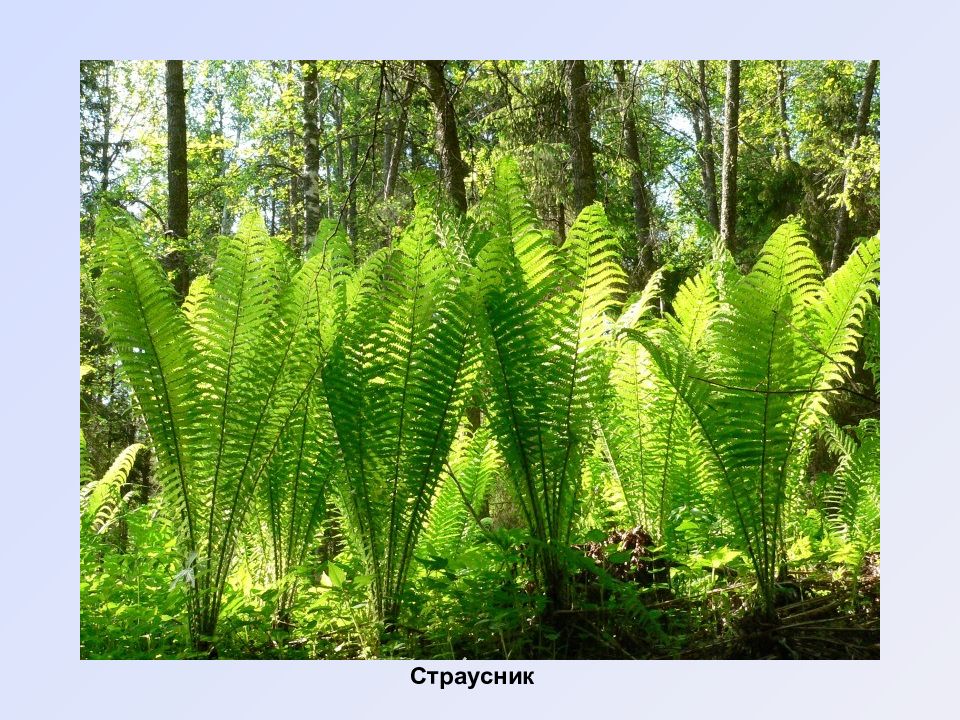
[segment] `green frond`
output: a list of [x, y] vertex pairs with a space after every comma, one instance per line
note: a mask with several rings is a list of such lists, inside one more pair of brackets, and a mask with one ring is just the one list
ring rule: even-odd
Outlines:
[[159, 481], [169, 497], [168, 505], [180, 519], [188, 552], [198, 547], [201, 519], [191, 487], [196, 464], [194, 448], [201, 444], [203, 406], [199, 393], [199, 358], [195, 348], [187, 339], [190, 335], [186, 320], [176, 303], [174, 292], [161, 268], [148, 254], [134, 219], [128, 216], [104, 212], [99, 220], [97, 242], [102, 268], [97, 285], [97, 296], [109, 338], [121, 361], [123, 373], [133, 387], [144, 415], [158, 460]]
[[[310, 393], [321, 389], [319, 374], [345, 306], [345, 270], [327, 253], [310, 258], [285, 285], [285, 264], [275, 240], [269, 237], [258, 215], [243, 217], [236, 235], [222, 239], [210, 282], [196, 282], [186, 309], [177, 308], [171, 286], [156, 261], [149, 257], [134, 220], [122, 217], [105, 218], [98, 226], [103, 268], [98, 293], [106, 327], [139, 402], [156, 449], [159, 482], [184, 531], [184, 556], [191, 558], [194, 581], [191, 594], [191, 632], [195, 638], [211, 634], [216, 626], [223, 591], [248, 510], [258, 485], [278, 453], [283, 454], [287, 428], [303, 417]], [[288, 564], [289, 559], [275, 558], [275, 565]]]
[[598, 204], [585, 209], [571, 229], [564, 247], [557, 251], [548, 234], [538, 229], [526, 201], [514, 166], [500, 166], [486, 200], [491, 207], [480, 218], [486, 222], [491, 236], [477, 257], [477, 273], [483, 303], [477, 322], [491, 394], [491, 425], [512, 474], [514, 489], [529, 529], [542, 545], [539, 570], [559, 601], [563, 583], [555, 549], [568, 544], [582, 484], [580, 473], [582, 456], [593, 448], [593, 410], [603, 399], [607, 365], [605, 347], [614, 311], [619, 307], [626, 285], [624, 273], [618, 264], [616, 243]]
[[816, 297], [815, 308], [818, 322], [817, 349], [822, 357], [817, 377], [818, 387], [833, 387], [840, 383], [853, 370], [853, 356], [858, 347], [865, 315], [877, 290], [880, 268], [879, 236], [861, 242], [844, 264], [826, 280]]
[[[864, 365], [871, 373], [874, 379], [878, 396], [880, 392], [880, 306], [878, 302], [870, 305], [863, 322], [863, 343], [865, 356]], [[879, 299], [879, 287], [878, 289], [878, 301]]]
[[130, 445], [121, 452], [101, 478], [87, 483], [81, 487], [80, 498], [80, 509], [84, 521], [89, 523], [94, 532], [99, 534], [103, 533], [116, 521], [125, 499], [121, 494], [121, 488], [125, 484], [139, 451], [145, 447], [141, 443], [135, 443]]
[[420, 547], [429, 557], [454, 557], [478, 534], [477, 520], [471, 512], [482, 512], [486, 498], [500, 469], [501, 460], [491, 433], [487, 425], [483, 425], [472, 433], [462, 426], [451, 449], [449, 462], [444, 477], [435, 494], [423, 535]]
[[200, 343], [205, 335], [204, 330], [200, 325], [204, 318], [201, 313], [201, 309], [208, 301], [208, 297], [212, 294], [213, 290], [209, 275], [198, 275], [191, 283], [188, 293], [183, 302], [182, 310], [190, 327], [194, 334], [194, 341]]
[[[648, 332], [639, 336], [662, 374], [682, 399], [692, 419], [695, 435], [702, 437], [700, 459], [703, 471], [719, 479], [717, 505], [739, 537], [756, 570], [765, 610], [771, 611], [774, 598], [773, 585], [783, 557], [783, 509], [794, 484], [801, 475], [816, 421], [811, 409], [825, 402], [825, 384], [833, 381], [852, 349], [848, 329], [855, 324], [860, 297], [869, 291], [869, 262], [860, 262], [861, 271], [845, 270], [836, 281], [821, 282], [820, 268], [799, 227], [788, 223], [776, 231], [765, 245], [753, 270], [739, 281], [725, 272], [722, 298], [705, 333], [693, 330], [699, 325], [687, 315], [685, 299], [678, 293], [674, 317], [666, 321], [667, 331]], [[685, 349], [684, 328], [707, 341], [700, 358]]]
[[342, 221], [332, 218], [324, 218], [320, 221], [315, 239], [307, 250], [306, 259], [310, 259], [316, 255], [336, 253], [340, 254], [345, 250], [349, 258], [349, 241], [346, 231], [346, 225]]
[[857, 447], [855, 438], [828, 416], [824, 418], [820, 426], [820, 433], [826, 442], [828, 449], [842, 459], [848, 457], [854, 453]]
[[[697, 442], [695, 422], [686, 404], [704, 391], [692, 380], [701, 374], [703, 347], [719, 306], [717, 294], [710, 272], [706, 270], [682, 283], [673, 303], [674, 313], [645, 331], [633, 331], [619, 341], [609, 380], [610, 392], [601, 419], [610, 460], [636, 524], [642, 525], [658, 542], [668, 537], [668, 516], [677, 498], [683, 497], [686, 504], [696, 503], [703, 494], [703, 488], [714, 476], [705, 466], [698, 475], [691, 476], [689, 464], [704, 465], [709, 458]], [[652, 348], [659, 362], [650, 353]]]
[[829, 525], [833, 531], [846, 542], [850, 551], [845, 558], [852, 572], [859, 572], [865, 554], [880, 550], [880, 442], [879, 421], [866, 419], [861, 421], [855, 432], [856, 440], [844, 446], [833, 484], [828, 490], [825, 497]]
[[629, 329], [635, 329], [640, 322], [650, 317], [655, 307], [654, 302], [659, 296], [662, 291], [663, 279], [663, 269], [657, 269], [649, 278], [643, 290], [627, 299], [624, 309], [616, 321], [616, 330], [618, 334]]
[[350, 308], [322, 376], [346, 472], [334, 487], [348, 534], [374, 579], [373, 588], [376, 615], [387, 622], [394, 620], [410, 562], [459, 421], [473, 372], [472, 321], [473, 289], [453, 271], [438, 241], [435, 216], [420, 212], [391, 250], [373, 257], [360, 272], [360, 280], [352, 282]]

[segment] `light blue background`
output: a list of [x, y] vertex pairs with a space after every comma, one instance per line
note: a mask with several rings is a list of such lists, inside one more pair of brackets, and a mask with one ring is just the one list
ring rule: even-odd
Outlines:
[[[632, 4], [595, 0], [576, 3], [486, 2], [325, 3], [239, 2], [168, 1], [150, 4], [91, 1], [13, 5], [4, 10], [2, 137], [2, 380], [4, 389], [0, 499], [2, 545], [0, 705], [14, 718], [374, 717], [558, 717], [686, 718], [941, 717], [956, 713], [957, 535], [957, 468], [947, 456], [957, 449], [957, 124], [956, 11], [926, 0], [899, 5], [827, 2], [685, 2]], [[883, 493], [884, 573], [882, 661], [861, 663], [619, 662], [462, 663], [468, 668], [535, 669], [536, 686], [444, 690], [410, 684], [409, 671], [416, 663], [438, 669], [447, 663], [335, 662], [82, 662], [78, 660], [77, 375], [78, 344], [77, 77], [81, 58], [370, 58], [439, 57], [734, 58], [881, 58], [883, 129], [884, 372]]]

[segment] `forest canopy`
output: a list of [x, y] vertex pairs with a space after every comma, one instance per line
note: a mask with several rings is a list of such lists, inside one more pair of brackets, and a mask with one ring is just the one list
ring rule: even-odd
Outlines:
[[291, 658], [879, 658], [879, 63], [875, 61], [97, 61], [80, 64], [81, 658], [232, 657]]

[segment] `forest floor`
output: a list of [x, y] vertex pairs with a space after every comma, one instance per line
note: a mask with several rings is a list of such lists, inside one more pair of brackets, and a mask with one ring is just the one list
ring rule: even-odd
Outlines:
[[795, 577], [785, 585], [785, 601], [777, 610], [776, 622], [764, 623], [741, 611], [734, 614], [734, 632], [725, 632], [723, 627], [702, 625], [701, 630], [687, 639], [685, 648], [672, 657], [691, 659], [880, 659], [880, 576], [875, 557], [868, 557], [860, 577], [853, 582], [841, 582], [822, 574], [812, 574]]

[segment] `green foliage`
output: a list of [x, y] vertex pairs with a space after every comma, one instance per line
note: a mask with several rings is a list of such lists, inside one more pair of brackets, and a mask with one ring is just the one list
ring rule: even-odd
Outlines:
[[832, 449], [840, 456], [839, 465], [825, 494], [825, 503], [829, 528], [845, 542], [839, 554], [852, 573], [859, 574], [866, 554], [880, 551], [880, 435], [879, 422], [871, 419], [863, 419], [852, 435], [828, 419], [825, 426]]
[[182, 593], [170, 591], [171, 578], [176, 571], [176, 539], [170, 532], [170, 525], [160, 520], [158, 503], [153, 502], [122, 514], [127, 529], [128, 550], [124, 552], [109, 544], [87, 523], [80, 524], [80, 652], [81, 658], [144, 658], [175, 657], [185, 655], [189, 649], [187, 625], [182, 613]]
[[[103, 268], [97, 288], [106, 328], [142, 409], [155, 447], [160, 481], [185, 559], [183, 572], [190, 585], [190, 635], [198, 646], [214, 635], [224, 586], [247, 510], [263, 475], [268, 472], [291, 420], [301, 420], [331, 338], [330, 326], [339, 305], [331, 299], [340, 285], [339, 276], [321, 255], [306, 263], [286, 287], [282, 287], [279, 252], [256, 217], [245, 218], [237, 235], [223, 239], [209, 287], [196, 290], [184, 311], [176, 306], [172, 289], [160, 267], [148, 256], [136, 225], [128, 217], [102, 215], [97, 229]], [[311, 505], [308, 496], [299, 501]]]
[[388, 624], [395, 622], [411, 559], [459, 422], [472, 376], [475, 356], [471, 314], [473, 292], [470, 282], [455, 271], [455, 249], [442, 245], [433, 214], [423, 210], [393, 247], [372, 256], [350, 286], [350, 306], [322, 376], [344, 465], [344, 475], [333, 485], [349, 543], [362, 559], [371, 583], [374, 616]]
[[697, 504], [704, 491], [695, 481], [707, 482], [706, 458], [690, 411], [685, 405], [677, 388], [687, 387], [700, 359], [718, 306], [717, 289], [710, 271], [706, 269], [683, 284], [673, 302], [673, 314], [667, 316], [660, 325], [651, 328], [652, 334], [669, 332], [678, 342], [683, 361], [669, 368], [669, 376], [657, 364], [635, 333], [642, 332], [642, 321], [650, 319], [650, 300], [659, 284], [659, 276], [655, 275], [639, 300], [624, 312], [617, 324], [619, 331], [610, 377], [610, 395], [600, 419], [612, 469], [623, 490], [635, 524], [640, 525], [660, 543], [667, 539], [669, 517], [673, 509], [688, 503]]
[[[784, 223], [766, 242], [753, 269], [744, 275], [721, 247], [666, 301], [667, 272], [657, 270], [642, 291], [624, 300], [626, 282], [618, 236], [598, 203], [583, 209], [561, 244], [539, 223], [513, 160], [503, 160], [470, 217], [455, 217], [423, 189], [412, 221], [399, 237], [355, 268], [352, 237], [325, 221], [303, 264], [251, 214], [240, 220], [236, 234], [221, 238], [212, 271], [195, 279], [181, 308], [137, 221], [109, 210], [97, 219], [98, 309], [155, 451], [157, 497], [136, 510], [119, 495], [141, 444], [131, 445], [97, 481], [81, 434], [83, 654], [90, 657], [206, 653], [270, 656], [522, 656], [591, 655], [578, 644], [599, 639], [611, 653], [664, 641], [661, 614], [642, 605], [671, 593], [693, 599], [720, 590], [727, 576], [753, 575], [761, 614], [774, 617], [787, 562], [812, 558], [814, 540], [853, 569], [879, 547], [879, 424], [867, 419], [851, 435], [830, 420], [831, 401], [853, 375], [862, 334], [867, 366], [879, 382], [879, 238], [864, 240], [840, 269], [826, 279], [799, 224]], [[629, 525], [653, 544], [627, 548], [608, 543], [597, 560], [589, 548]], [[825, 433], [840, 464], [832, 475], [809, 461], [817, 432]], [[566, 625], [569, 609], [609, 613], [595, 626]], [[129, 529], [129, 537], [114, 547], [98, 538], [109, 527]], [[608, 568], [643, 562], [626, 582]], [[475, 620], [459, 635], [440, 625]], [[810, 494], [823, 495], [821, 516]], [[805, 482], [819, 471], [821, 486]]]
[[878, 289], [877, 303], [870, 306], [864, 319], [864, 333], [863, 344], [865, 357], [864, 365], [872, 374], [878, 396], [880, 392], [880, 316], [879, 293]]
[[[84, 471], [82, 466], [81, 475], [80, 508], [82, 517], [95, 533], [100, 534], [106, 532], [116, 520], [127, 498], [122, 493], [122, 487], [125, 483], [138, 453], [144, 446], [138, 442], [129, 446], [122, 451], [111, 466], [101, 478], [84, 483]], [[82, 440], [81, 449], [85, 451], [85, 444]], [[83, 467], [84, 460], [82, 457], [81, 462]]]
[[482, 528], [487, 529], [492, 525], [492, 521], [482, 515], [488, 494], [496, 478], [501, 471], [501, 461], [494, 438], [485, 424], [472, 433], [462, 428], [450, 451], [450, 458], [445, 468], [446, 474], [436, 493], [419, 550], [428, 557], [447, 558], [454, 557], [471, 545]]
[[[771, 615], [776, 601], [775, 585], [783, 557], [783, 513], [787, 498], [804, 471], [811, 434], [826, 413], [829, 392], [840, 385], [851, 369], [863, 318], [879, 276], [879, 239], [866, 240], [836, 273], [821, 283], [818, 263], [798, 227], [785, 225], [770, 237], [753, 271], [722, 290], [721, 301], [714, 311], [705, 353], [700, 358], [687, 347], [683, 323], [666, 323], [662, 328], [636, 334], [687, 407], [702, 440], [704, 464], [698, 476], [720, 482], [719, 506], [753, 564], [759, 587], [762, 612]], [[703, 299], [697, 305], [715, 301]]]
[[533, 552], [540, 580], [557, 605], [563, 602], [566, 575], [559, 559], [559, 549], [568, 546], [579, 499], [581, 460], [592, 449], [593, 427], [592, 407], [601, 399], [606, 372], [605, 335], [610, 323], [608, 312], [615, 308], [625, 285], [625, 275], [616, 262], [616, 248], [599, 204], [585, 209], [572, 228], [562, 249], [551, 244], [549, 235], [539, 229], [512, 162], [501, 164], [486, 194], [480, 216], [491, 236], [477, 257], [482, 301], [477, 321], [490, 390], [491, 425], [506, 460], [527, 527], [538, 545]]

